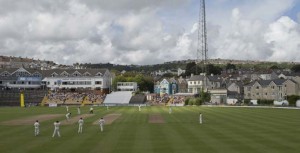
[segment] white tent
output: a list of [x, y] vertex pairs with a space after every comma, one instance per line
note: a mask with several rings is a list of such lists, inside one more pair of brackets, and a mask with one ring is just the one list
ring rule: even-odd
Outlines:
[[132, 92], [130, 91], [119, 91], [117, 92], [113, 92], [107, 95], [106, 96], [105, 101], [104, 99], [104, 104], [107, 105], [115, 105], [122, 104], [120, 105], [129, 104], [129, 102], [132, 96]]

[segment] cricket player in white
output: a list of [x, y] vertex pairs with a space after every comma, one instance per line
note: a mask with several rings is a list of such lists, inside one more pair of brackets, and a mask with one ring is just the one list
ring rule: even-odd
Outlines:
[[35, 132], [35, 136], [39, 135], [39, 127], [40, 125], [38, 120], [36, 120], [36, 122], [34, 124]]
[[139, 107], [139, 111], [141, 111], [141, 105], [137, 106]]
[[93, 114], [93, 107], [90, 107], [90, 114]]
[[172, 107], [170, 105], [169, 110], [169, 114], [173, 113], [172, 112]]
[[79, 126], [78, 133], [82, 133], [82, 130], [84, 121], [81, 117], [78, 122]]
[[67, 112], [69, 112], [69, 108], [66, 104], [66, 108]]
[[54, 122], [54, 129], [53, 136], [52, 136], [53, 138], [56, 134], [57, 132], [58, 137], [60, 137], [59, 126], [60, 126], [60, 122], [59, 121], [55, 121], [57, 122]]
[[103, 128], [105, 121], [102, 117], [99, 121], [99, 126], [100, 124], [101, 133], [103, 130]]
[[66, 118], [68, 122], [69, 121], [71, 113], [70, 112], [66, 114]]
[[80, 107], [78, 107], [77, 110], [78, 114], [81, 114], [80, 109]]
[[202, 113], [200, 113], [199, 118], [199, 123], [202, 124]]

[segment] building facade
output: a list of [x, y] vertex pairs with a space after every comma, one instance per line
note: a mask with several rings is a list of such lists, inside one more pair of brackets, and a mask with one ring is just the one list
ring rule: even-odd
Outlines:
[[278, 101], [286, 99], [286, 96], [291, 95], [297, 95], [295, 94], [299, 93], [299, 89], [298, 85], [295, 81], [287, 79], [278, 79], [274, 80], [263, 80], [251, 82], [250, 84], [244, 86], [244, 99], [252, 99], [256, 100], [259, 99], [274, 100], [278, 100]]
[[52, 89], [50, 90], [63, 89], [78, 89], [97, 90], [101, 90], [108, 93], [111, 89], [111, 84], [112, 80], [110, 72], [106, 69], [70, 69], [65, 70], [63, 69], [56, 69], [52, 70], [45, 70], [44, 73], [44, 78], [42, 81], [46, 84], [47, 88]]
[[138, 87], [137, 82], [118, 82], [117, 85], [117, 91], [132, 91], [134, 92], [138, 90]]

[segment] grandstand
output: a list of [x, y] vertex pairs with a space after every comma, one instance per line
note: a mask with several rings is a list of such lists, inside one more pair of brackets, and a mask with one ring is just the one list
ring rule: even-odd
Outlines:
[[55, 91], [49, 92], [45, 99], [43, 103], [46, 105], [53, 103], [61, 105], [75, 105], [94, 104], [102, 104], [104, 100], [105, 96], [105, 95], [100, 92], [98, 92], [95, 90], [76, 91], [64, 90], [60, 90], [62, 91]]

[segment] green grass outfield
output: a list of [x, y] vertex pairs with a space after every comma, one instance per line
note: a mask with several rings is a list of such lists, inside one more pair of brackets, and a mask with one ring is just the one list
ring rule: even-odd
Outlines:
[[[94, 110], [96, 115], [85, 120], [83, 134], [77, 134], [77, 124], [71, 125], [62, 125], [60, 130], [62, 137], [52, 138], [53, 127], [53, 123], [56, 119], [49, 120], [41, 123], [41, 136], [34, 137], [34, 129], [33, 125], [12, 126], [0, 125], [0, 153], [300, 153], [300, 110], [295, 110], [264, 108], [234, 108], [212, 107], [191, 107], [173, 107], [173, 114], [168, 114], [168, 107], [143, 107], [140, 113], [137, 107], [111, 107], [109, 111], [104, 107], [95, 107]], [[66, 114], [66, 107], [50, 108], [44, 107], [18, 108], [0, 108], [0, 122], [43, 114]], [[105, 125], [104, 132], [101, 133], [98, 125], [92, 125], [92, 122], [109, 113], [120, 113], [123, 115], [110, 125]], [[166, 123], [158, 124], [148, 123], [149, 114], [161, 114]], [[203, 116], [204, 124], [199, 125], [199, 112], [202, 112]], [[77, 114], [76, 107], [69, 107], [73, 115]], [[81, 113], [87, 113], [90, 107], [83, 107]], [[59, 120], [65, 120], [64, 116], [57, 119]]]

